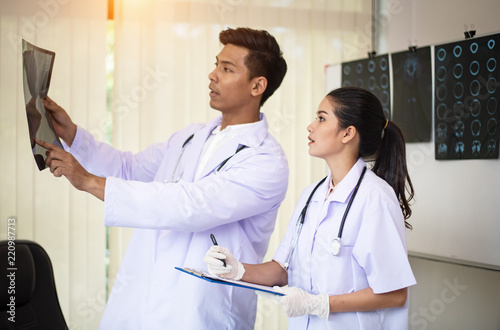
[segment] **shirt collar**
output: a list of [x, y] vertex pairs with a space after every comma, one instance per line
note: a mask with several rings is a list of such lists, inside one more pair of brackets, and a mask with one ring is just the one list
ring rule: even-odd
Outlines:
[[255, 122], [242, 124], [232, 125], [227, 125], [225, 129], [221, 131], [221, 126], [220, 124], [215, 127], [211, 133], [212, 135], [216, 135], [220, 133], [226, 134], [229, 135], [234, 135], [244, 131], [244, 130], [251, 129], [256, 126], [258, 126], [259, 121]]
[[334, 192], [336, 187], [334, 186], [333, 182], [330, 176], [329, 184], [329, 186], [325, 199], [326, 201], [330, 195]]
[[[238, 144], [247, 146], [248, 147], [258, 147], [264, 140], [268, 135], [268, 123], [266, 117], [263, 113], [260, 113], [260, 119], [258, 122], [247, 124], [241, 124], [246, 126], [244, 127], [253, 133], [249, 134], [241, 134], [245, 130], [240, 130], [234, 131], [234, 136], [237, 137], [237, 144], [235, 148], [237, 148]], [[219, 116], [206, 125], [213, 131], [216, 126], [220, 126], [222, 122], [222, 116]], [[230, 125], [233, 126], [241, 126], [239, 125]]]
[[[338, 202], [345, 203], [350, 195], [354, 189], [358, 181], [360, 176], [363, 169], [366, 165], [362, 158], [359, 158], [355, 164], [350, 170], [347, 175], [343, 178], [341, 182], [336, 185], [334, 190], [327, 199]], [[327, 193], [326, 184], [322, 194], [315, 194], [311, 200], [318, 201], [324, 200]], [[331, 173], [330, 173], [327, 178], [331, 183]]]

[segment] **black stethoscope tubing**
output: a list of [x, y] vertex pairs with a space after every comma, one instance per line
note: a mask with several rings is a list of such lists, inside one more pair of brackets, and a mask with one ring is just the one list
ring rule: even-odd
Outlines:
[[351, 206], [355, 196], [356, 196], [358, 189], [366, 171], [366, 165], [363, 169], [359, 179], [355, 187], [351, 197], [349, 201], [343, 216], [337, 237], [340, 239], [342, 235], [345, 222], [346, 218]]
[[176, 164], [172, 173], [172, 176], [170, 182], [171, 182], [175, 183], [179, 181], [182, 175], [182, 172], [177, 179], [174, 179], [176, 172], [183, 154], [186, 146], [191, 140], [194, 136], [194, 134], [191, 134], [184, 142], [182, 145], [181, 150], [181, 151], [177, 160]]
[[[180, 178], [174, 181], [174, 177], [181, 159], [183, 155], [186, 145], [191, 141], [195, 134], [191, 134], [184, 142], [182, 145], [180, 154], [179, 155], [178, 159], [173, 171], [172, 178], [171, 182], [178, 182]], [[248, 146], [242, 145], [240, 145], [237, 149], [235, 153], [227, 158], [222, 162], [221, 163], [216, 170], [216, 172], [219, 172], [224, 165], [235, 155], [239, 152], [247, 147]]]
[[[301, 231], [302, 226], [305, 220], [306, 213], [310, 202], [313, 196], [316, 191], [323, 183], [328, 177], [321, 179], [312, 191], [307, 200], [300, 214], [296, 225], [297, 231], [295, 239], [292, 243], [292, 245], [288, 254], [287, 259], [284, 265], [285, 269], [288, 269], [291, 258]], [[347, 205], [342, 218], [337, 237], [332, 243], [332, 250], [333, 248], [333, 244], [335, 241], [338, 245], [335, 245], [336, 251], [331, 254], [338, 255], [340, 248], [340, 241], [347, 216], [355, 196], [356, 196], [358, 189], [366, 171], [366, 166], [364, 167]]]

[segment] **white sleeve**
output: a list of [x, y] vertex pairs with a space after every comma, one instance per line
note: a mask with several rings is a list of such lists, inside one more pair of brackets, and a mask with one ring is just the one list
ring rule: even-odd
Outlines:
[[[213, 227], [247, 218], [267, 211], [273, 208], [278, 208], [284, 197], [288, 181], [288, 167], [283, 155], [267, 154], [257, 154], [248, 158], [232, 157], [233, 166], [228, 164], [225, 170], [206, 177], [196, 182], [185, 182], [169, 183], [155, 182], [145, 183], [111, 178], [107, 179], [105, 190], [105, 224], [111, 226], [172, 230], [196, 232], [205, 230]], [[245, 160], [237, 162], [237, 158]]]
[[129, 180], [148, 181], [152, 180], [164, 156], [167, 144], [155, 144], [136, 154], [120, 151], [103, 142], [96, 141], [92, 135], [84, 129], [78, 126], [76, 135], [70, 148], [64, 143], [65, 149], [71, 153], [87, 171], [98, 176], [105, 177], [116, 177]]
[[375, 293], [381, 293], [388, 292], [414, 285], [416, 282], [408, 260], [406, 246], [406, 234], [402, 212], [396, 197], [393, 198], [381, 190], [381, 193], [369, 195], [365, 207], [365, 215], [361, 224], [359, 233], [353, 249], [353, 255], [359, 264], [365, 271], [369, 285]]

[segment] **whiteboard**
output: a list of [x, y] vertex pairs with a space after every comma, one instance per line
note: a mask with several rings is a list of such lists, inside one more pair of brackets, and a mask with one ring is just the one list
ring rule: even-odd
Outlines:
[[[408, 249], [410, 254], [421, 254], [440, 259], [453, 259], [459, 262], [479, 264], [489, 267], [496, 268], [500, 266], [500, 160], [480, 160], [436, 161], [434, 155], [434, 131], [430, 143], [407, 143], [407, 165], [415, 190], [415, 198], [412, 208], [413, 213], [409, 221], [413, 226], [413, 230], [408, 231]], [[341, 86], [341, 64], [326, 66], [326, 92]]]
[[[408, 233], [408, 248], [410, 252], [424, 253], [436, 256], [492, 265], [500, 267], [500, 160], [479, 160], [435, 161], [434, 156], [433, 139], [431, 143], [407, 144], [407, 158], [416, 193], [416, 199], [413, 207], [414, 215], [409, 219], [415, 228]], [[381, 0], [381, 11], [391, 14], [387, 23], [380, 27], [379, 38], [380, 52], [393, 52], [407, 49], [409, 42], [418, 46], [437, 45], [465, 39], [464, 31], [471, 28], [477, 30], [476, 37], [498, 33], [500, 26], [498, 15], [500, 8], [500, 1], [478, 0], [458, 3], [454, 0], [443, 0], [437, 1]]]

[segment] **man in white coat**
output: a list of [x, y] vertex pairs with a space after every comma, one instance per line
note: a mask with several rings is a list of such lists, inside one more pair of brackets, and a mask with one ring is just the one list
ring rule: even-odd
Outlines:
[[175, 270], [175, 265], [204, 269], [203, 256], [211, 245], [210, 234], [214, 234], [218, 241], [231, 249], [238, 259], [248, 263], [260, 263], [266, 253], [279, 206], [285, 197], [288, 179], [288, 164], [280, 144], [268, 133], [268, 123], [259, 108], [280, 85], [287, 67], [276, 39], [265, 31], [239, 28], [222, 31], [219, 37], [224, 47], [216, 57], [216, 68], [209, 74], [210, 106], [223, 114], [207, 124], [193, 124], [173, 134], [166, 143], [153, 145], [136, 154], [116, 150], [110, 146], [94, 140], [91, 134], [73, 123], [65, 111], [48, 97], [44, 102], [57, 132], [64, 142], [66, 151], [38, 140], [39, 144], [48, 149], [47, 165], [56, 177], [65, 176], [75, 188], [91, 193], [105, 203], [104, 225], [135, 228], [118, 274], [127, 280], [125, 284], [117, 285], [113, 288], [100, 325], [102, 329], [253, 329], [256, 313], [256, 296], [254, 292], [240, 288], [209, 283]]

